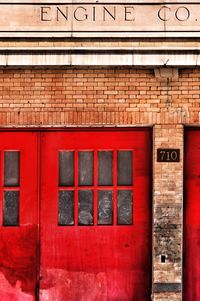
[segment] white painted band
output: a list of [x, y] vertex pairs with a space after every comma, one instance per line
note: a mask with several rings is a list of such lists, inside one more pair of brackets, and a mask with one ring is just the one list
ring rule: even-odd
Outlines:
[[163, 52], [154, 52], [121, 53], [112, 53], [84, 52], [86, 53], [78, 52], [71, 53], [68, 51], [51, 52], [47, 51], [40, 52], [30, 51], [10, 51], [6, 52], [0, 52], [0, 66], [3, 67], [11, 66], [9, 67], [37, 66], [35, 67], [44, 66], [48, 67], [73, 66], [138, 66], [145, 67], [166, 66], [185, 67], [196, 66], [200, 66], [200, 51], [192, 52], [183, 52], [183, 53], [175, 51]]

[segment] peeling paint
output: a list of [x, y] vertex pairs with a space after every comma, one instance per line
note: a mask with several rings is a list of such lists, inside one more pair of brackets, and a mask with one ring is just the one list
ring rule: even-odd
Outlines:
[[64, 301], [68, 300], [91, 301], [107, 301], [107, 278], [105, 273], [96, 273], [98, 274], [79, 272], [69, 272], [64, 270], [58, 269], [49, 269], [42, 272], [40, 287], [40, 301]]
[[0, 234], [0, 301], [35, 301], [36, 285], [36, 276], [37, 254], [37, 249], [38, 227], [35, 225], [27, 225], [29, 226], [11, 227], [2, 227]]
[[[149, 292], [139, 285], [135, 279], [135, 271], [118, 271], [114, 270], [110, 271], [93, 273], [85, 272], [68, 271], [60, 269], [43, 269], [41, 273], [40, 292], [40, 301], [109, 301], [131, 301], [129, 300], [138, 301], [150, 301], [149, 296]], [[146, 275], [138, 274], [139, 278]]]
[[21, 286], [21, 281], [19, 280], [17, 280], [14, 286], [11, 285], [2, 273], [0, 273], [0, 300], [3, 301], [34, 301], [35, 299], [35, 297], [29, 294], [23, 292]]

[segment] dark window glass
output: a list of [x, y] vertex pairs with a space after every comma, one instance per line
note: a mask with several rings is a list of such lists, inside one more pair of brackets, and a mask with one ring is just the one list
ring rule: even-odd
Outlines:
[[59, 186], [73, 186], [74, 184], [74, 152], [72, 151], [60, 151], [59, 154]]
[[78, 195], [78, 224], [81, 225], [92, 225], [93, 223], [93, 191], [87, 190], [79, 190]]
[[58, 224], [61, 225], [73, 225], [74, 223], [74, 191], [59, 191], [59, 197], [58, 216]]
[[18, 226], [19, 224], [19, 192], [17, 191], [5, 191], [4, 194], [4, 199], [3, 218], [3, 225], [6, 226]]
[[108, 225], [112, 224], [113, 218], [113, 210], [112, 206], [113, 200], [113, 195], [112, 191], [98, 191], [98, 224], [103, 225]]
[[19, 186], [19, 179], [20, 153], [19, 151], [5, 151], [4, 154], [4, 186]]
[[132, 224], [132, 191], [130, 190], [118, 190], [117, 195], [117, 200], [118, 216], [117, 221], [119, 225], [127, 225]]
[[117, 184], [120, 185], [132, 185], [133, 180], [132, 177], [132, 151], [118, 151], [117, 156], [118, 171], [117, 176]]
[[93, 173], [94, 173], [93, 169], [94, 164], [93, 153], [92, 151], [80, 151], [78, 156], [79, 164], [79, 185], [84, 186], [89, 186], [93, 185]]
[[113, 152], [111, 151], [99, 151], [98, 154], [98, 185], [112, 185], [113, 183]]

